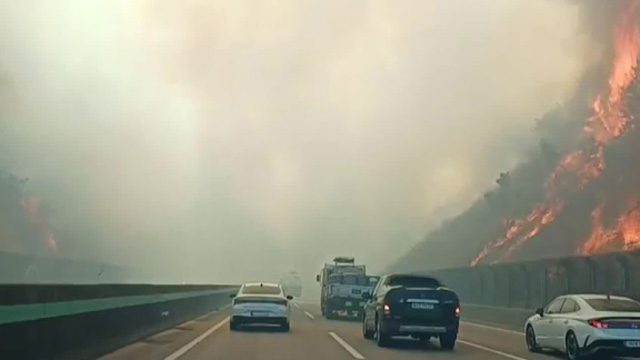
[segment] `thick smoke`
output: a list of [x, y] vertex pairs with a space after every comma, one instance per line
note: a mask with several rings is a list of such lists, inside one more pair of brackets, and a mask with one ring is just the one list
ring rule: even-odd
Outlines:
[[444, 218], [456, 214], [492, 184], [496, 173], [520, 162], [536, 143], [533, 119], [545, 110], [568, 102], [586, 71], [603, 57], [592, 36], [581, 30], [581, 6], [565, 1], [498, 1], [482, 3], [463, 1], [352, 1], [293, 1], [279, 3], [224, 1], [13, 1], [0, 1], [0, 125], [0, 166], [30, 179], [29, 186], [53, 207], [59, 256], [78, 257], [155, 269], [173, 279], [193, 281], [235, 281], [297, 270], [309, 280], [322, 263], [336, 255], [352, 255], [377, 271]]

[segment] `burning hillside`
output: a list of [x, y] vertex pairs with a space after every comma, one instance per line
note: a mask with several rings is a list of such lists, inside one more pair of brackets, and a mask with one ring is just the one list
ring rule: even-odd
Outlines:
[[[524, 260], [580, 254], [591, 254], [610, 251], [624, 251], [640, 248], [640, 136], [635, 123], [640, 114], [640, 86], [638, 64], [640, 53], [640, 0], [620, 0], [609, 2], [586, 2], [582, 4], [589, 14], [586, 23], [596, 18], [608, 26], [594, 25], [598, 40], [605, 49], [603, 60], [596, 65], [593, 73], [585, 74], [584, 82], [569, 103], [551, 111], [537, 121], [537, 130], [541, 129], [540, 148], [526, 161], [512, 171], [501, 174], [497, 182], [499, 187], [487, 193], [464, 213], [446, 222], [395, 266], [409, 271], [419, 263], [421, 267], [438, 268], [499, 262]], [[611, 12], [611, 20], [601, 20], [605, 17], [603, 9]]]
[[[598, 188], [594, 183], [602, 180], [603, 174], [608, 171], [606, 158], [608, 148], [616, 141], [630, 133], [634, 128], [634, 113], [630, 105], [633, 92], [637, 87], [638, 61], [640, 50], [640, 1], [621, 1], [617, 23], [613, 33], [614, 55], [607, 91], [597, 95], [592, 105], [592, 116], [585, 121], [584, 132], [587, 138], [582, 144], [582, 148], [566, 154], [545, 183], [546, 197], [526, 217], [510, 221], [504, 236], [489, 245], [472, 261], [472, 265], [478, 264], [491, 254], [494, 261], [508, 260], [528, 242], [536, 237], [549, 226], [563, 217], [563, 210], [566, 204], [576, 198], [595, 194]], [[640, 247], [640, 213], [637, 199], [633, 198], [634, 194], [629, 194], [630, 207], [617, 216], [616, 220], [608, 226], [604, 223], [603, 214], [608, 197], [606, 193], [598, 193], [600, 201], [592, 212], [592, 233], [576, 251], [583, 254], [592, 254], [606, 249], [628, 250]]]

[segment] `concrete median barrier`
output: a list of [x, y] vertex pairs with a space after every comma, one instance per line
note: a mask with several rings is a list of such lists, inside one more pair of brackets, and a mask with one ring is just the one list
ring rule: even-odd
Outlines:
[[28, 285], [0, 285], [0, 294], [13, 294], [13, 297], [0, 297], [0, 345], [2, 358], [13, 359], [91, 359], [137, 340], [195, 318], [226, 305], [230, 302], [229, 295], [237, 290], [236, 286], [142, 285], [39, 285], [32, 287]]

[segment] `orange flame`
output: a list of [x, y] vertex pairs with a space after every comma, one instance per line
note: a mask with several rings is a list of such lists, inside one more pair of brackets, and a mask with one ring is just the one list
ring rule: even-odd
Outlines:
[[[592, 138], [598, 151], [590, 155], [581, 150], [566, 155], [550, 176], [546, 184], [547, 195], [543, 202], [524, 218], [513, 221], [503, 237], [485, 247], [470, 264], [475, 266], [495, 249], [508, 246], [501, 260], [508, 258], [528, 241], [536, 236], [554, 221], [563, 209], [565, 202], [562, 198], [584, 189], [596, 179], [601, 176], [605, 169], [604, 150], [607, 145], [630, 130], [632, 117], [627, 112], [626, 95], [630, 86], [636, 81], [636, 71], [640, 50], [640, 28], [637, 21], [640, 10], [640, 2], [629, 0], [620, 13], [620, 17], [614, 30], [614, 58], [612, 71], [609, 80], [608, 97], [597, 96], [592, 105], [593, 116], [588, 119], [584, 129]], [[619, 222], [618, 231], [620, 236], [605, 231], [602, 222], [602, 208], [596, 208], [592, 214], [594, 231], [581, 249], [583, 253], [599, 252], [613, 238], [623, 238], [625, 248], [640, 247], [640, 220], [640, 213], [631, 212]]]
[[631, 250], [640, 248], [640, 202], [633, 200], [629, 210], [617, 219], [612, 229], [606, 230], [603, 221], [603, 205], [601, 204], [592, 212], [592, 232], [589, 238], [580, 248], [580, 253], [584, 255], [589, 255], [601, 252], [607, 249]]

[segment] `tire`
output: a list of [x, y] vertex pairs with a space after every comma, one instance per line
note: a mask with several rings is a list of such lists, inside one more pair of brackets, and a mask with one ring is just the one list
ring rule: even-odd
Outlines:
[[529, 325], [526, 330], [525, 339], [528, 350], [531, 352], [537, 353], [541, 351], [541, 347], [537, 344], [535, 335], [535, 331], [531, 325]]
[[378, 347], [386, 347], [390, 346], [391, 341], [391, 337], [386, 333], [382, 332], [381, 326], [379, 321], [376, 321], [376, 325], [375, 338]]
[[230, 324], [230, 331], [235, 331], [239, 330], [239, 326], [238, 325], [235, 321], [231, 320], [229, 324]]
[[366, 322], [366, 318], [367, 317], [363, 318], [362, 331], [363, 336], [365, 339], [369, 339], [369, 340], [374, 338], [374, 331], [367, 329]]
[[280, 329], [284, 332], [289, 332], [290, 330], [290, 322], [286, 322], [282, 324], [281, 325]]
[[446, 333], [448, 334], [441, 335], [439, 336], [439, 340], [441, 348], [445, 350], [453, 350], [455, 346], [457, 338], [457, 333]]
[[581, 360], [586, 358], [581, 352], [577, 339], [575, 335], [572, 331], [569, 331], [565, 338], [565, 343], [566, 353], [567, 357], [571, 360]]

